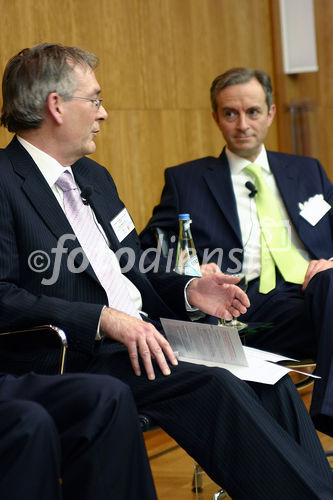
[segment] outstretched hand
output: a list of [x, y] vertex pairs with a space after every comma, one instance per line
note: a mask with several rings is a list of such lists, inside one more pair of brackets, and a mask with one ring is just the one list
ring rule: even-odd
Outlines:
[[164, 375], [170, 375], [170, 369], [167, 363], [166, 356], [172, 365], [177, 365], [178, 361], [169, 343], [166, 339], [152, 324], [116, 310], [107, 307], [102, 311], [100, 325], [100, 331], [106, 336], [123, 344], [127, 347], [131, 363], [134, 371], [137, 376], [141, 375], [139, 360], [139, 354], [142, 360], [147, 376], [149, 380], [155, 380], [155, 375], [152, 360], [153, 357]]
[[187, 300], [193, 306], [208, 314], [228, 320], [245, 313], [250, 304], [248, 297], [240, 288], [236, 286], [240, 279], [239, 277], [235, 277], [221, 273], [210, 273], [203, 277], [195, 279], [190, 283], [187, 289]]

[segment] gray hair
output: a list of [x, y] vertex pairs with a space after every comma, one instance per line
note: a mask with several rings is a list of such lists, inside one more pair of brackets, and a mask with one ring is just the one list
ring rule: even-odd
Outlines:
[[77, 64], [85, 68], [95, 69], [99, 62], [97, 57], [93, 54], [75, 47], [63, 46], [55, 44], [41, 44], [31, 48], [26, 48], [10, 59], [6, 66], [3, 77], [2, 84], [3, 107], [1, 113], [1, 125], [5, 126], [11, 132], [17, 132], [23, 130], [39, 128], [44, 118], [45, 104], [50, 93], [56, 92], [65, 100], [70, 100], [77, 87], [76, 75], [74, 69]]
[[216, 99], [221, 90], [229, 86], [248, 82], [254, 78], [260, 83], [263, 88], [266, 98], [267, 107], [269, 111], [273, 103], [273, 94], [270, 76], [265, 71], [242, 67], [236, 67], [238, 68], [233, 68], [218, 76], [214, 80], [211, 86], [210, 93], [212, 108], [217, 116], [217, 104]]

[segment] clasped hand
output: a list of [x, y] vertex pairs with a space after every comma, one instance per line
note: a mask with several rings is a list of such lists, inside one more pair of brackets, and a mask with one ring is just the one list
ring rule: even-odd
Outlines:
[[302, 291], [305, 291], [311, 279], [318, 273], [325, 270], [333, 268], [333, 261], [324, 259], [320, 259], [318, 260], [314, 260], [310, 261], [306, 274], [302, 287]]
[[[178, 363], [176, 356], [167, 340], [152, 324], [108, 307], [103, 309], [101, 316], [100, 329], [102, 334], [125, 345], [128, 350], [130, 360], [135, 374], [141, 376], [139, 355], [149, 380], [155, 380], [155, 375], [152, 361], [153, 357], [164, 375], [170, 375], [170, 370], [167, 360], [175, 367]], [[250, 304], [246, 294], [236, 285], [240, 278], [224, 275], [220, 272], [210, 274], [204, 277], [194, 279], [187, 288], [187, 299], [190, 304], [207, 314], [227, 319], [231, 319], [245, 313]]]

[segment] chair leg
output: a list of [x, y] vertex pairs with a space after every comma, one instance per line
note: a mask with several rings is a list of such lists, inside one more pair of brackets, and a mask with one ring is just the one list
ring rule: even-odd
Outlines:
[[328, 460], [330, 466], [333, 472], [333, 451], [326, 451], [326, 453], [325, 454]]
[[194, 471], [192, 483], [192, 491], [196, 493], [196, 500], [200, 500], [199, 499], [198, 493], [202, 491], [202, 477], [203, 471], [199, 464], [198, 465], [195, 461], [194, 466]]
[[[204, 472], [203, 470], [198, 463], [194, 462], [194, 471], [192, 483], [192, 491], [196, 493], [196, 500], [199, 500], [199, 493], [202, 492], [202, 475]], [[213, 499], [211, 500], [222, 500], [227, 494], [227, 492], [222, 488], [213, 495]]]

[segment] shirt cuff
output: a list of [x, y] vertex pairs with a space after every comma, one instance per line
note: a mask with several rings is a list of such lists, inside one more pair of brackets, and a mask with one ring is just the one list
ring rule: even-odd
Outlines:
[[103, 334], [100, 333], [100, 328], [101, 316], [104, 310], [107, 306], [103, 306], [103, 308], [102, 308], [98, 324], [97, 329], [96, 335], [95, 337], [95, 341], [101, 341], [103, 337]]
[[195, 321], [204, 317], [206, 314], [196, 307], [192, 307], [189, 303], [187, 299], [187, 288], [192, 281], [198, 278], [191, 278], [186, 284], [184, 290], [184, 295], [185, 305], [186, 311], [191, 321]]

